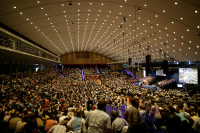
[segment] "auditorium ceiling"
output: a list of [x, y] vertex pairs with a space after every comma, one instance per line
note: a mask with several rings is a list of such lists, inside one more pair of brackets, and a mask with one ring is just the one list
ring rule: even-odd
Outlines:
[[69, 1], [61, 0], [1, 0], [0, 9], [0, 22], [56, 54], [60, 55], [71, 52], [82, 51], [88, 51], [102, 54], [116, 61], [125, 61], [129, 58], [133, 58], [133, 62], [145, 62], [146, 58], [146, 55], [151, 54], [151, 60], [156, 62], [164, 60], [175, 61], [200, 61], [199, 57], [200, 53], [200, 0], [104, 0], [73, 0]]

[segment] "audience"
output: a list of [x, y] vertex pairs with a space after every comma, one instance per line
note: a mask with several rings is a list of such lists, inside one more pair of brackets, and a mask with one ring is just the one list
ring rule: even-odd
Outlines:
[[[200, 113], [198, 102], [200, 99], [200, 95], [198, 92], [195, 94], [188, 91], [173, 89], [158, 89], [160, 90], [146, 88], [132, 84], [133, 78], [130, 78], [122, 72], [107, 70], [109, 69], [100, 69], [102, 79], [90, 79], [82, 80], [81, 69], [62, 69], [57, 71], [52, 71], [48, 73], [44, 73], [40, 76], [38, 72], [33, 72], [31, 80], [29, 77], [28, 72], [19, 72], [17, 80], [13, 75], [12, 84], [13, 88], [10, 88], [10, 83], [9, 76], [4, 74], [0, 75], [0, 132], [5, 133], [37, 133], [38, 131], [42, 133], [62, 133], [66, 132], [85, 133], [101, 133], [106, 132], [121, 133], [141, 133], [146, 132], [146, 123], [148, 128], [153, 128], [154, 132], [159, 130], [168, 133], [186, 133], [196, 131], [200, 132], [200, 121], [199, 117]], [[85, 73], [90, 74], [98, 74], [95, 69], [90, 70], [84, 69]], [[108, 112], [106, 108], [107, 103], [111, 105], [112, 109]], [[150, 77], [146, 77], [145, 80], [155, 80]]]

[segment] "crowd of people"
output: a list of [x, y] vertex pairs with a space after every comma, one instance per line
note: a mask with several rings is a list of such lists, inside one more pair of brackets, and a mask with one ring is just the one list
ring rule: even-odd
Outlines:
[[175, 79], [167, 79], [163, 80], [157, 83], [161, 88], [169, 88], [175, 85], [176, 81]]
[[155, 81], [155, 78], [150, 76], [146, 76], [146, 77], [141, 78], [138, 80], [144, 83], [144, 84], [148, 85]]
[[[98, 79], [90, 79], [82, 80], [81, 69], [63, 69], [56, 71], [40, 74], [34, 71], [30, 80], [28, 72], [19, 72], [19, 78], [12, 77], [12, 83], [10, 83], [10, 77], [4, 74], [0, 75], [0, 83], [1, 87], [0, 96], [0, 132], [5, 133], [35, 133], [39, 132], [44, 133], [63, 133], [67, 132], [76, 133], [101, 133], [105, 132], [116, 133], [139, 133], [146, 132], [150, 126], [154, 132], [159, 130], [167, 133], [186, 132], [198, 130], [200, 133], [199, 117], [200, 109], [197, 101], [200, 99], [200, 95], [197, 93], [194, 94], [188, 91], [172, 90], [152, 90], [132, 84], [132, 80], [119, 72], [113, 71], [115, 72], [104, 73], [105, 77], [102, 81]], [[107, 103], [118, 108], [118, 110], [112, 110], [111, 113], [106, 112]], [[166, 103], [164, 104], [159, 105], [159, 103]], [[12, 84], [12, 88], [10, 88], [10, 84]]]

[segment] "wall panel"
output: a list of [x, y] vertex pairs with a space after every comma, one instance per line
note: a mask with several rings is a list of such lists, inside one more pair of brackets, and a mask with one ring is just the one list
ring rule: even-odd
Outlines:
[[90, 57], [88, 58], [76, 58], [77, 53], [76, 52], [72, 52], [70, 53], [69, 53], [59, 56], [62, 60], [62, 64], [70, 65], [77, 64], [84, 64], [82, 65], [87, 64], [106, 64], [112, 62], [113, 62], [113, 60], [103, 55], [97, 53], [91, 52], [82, 52], [85, 53], [90, 54]]

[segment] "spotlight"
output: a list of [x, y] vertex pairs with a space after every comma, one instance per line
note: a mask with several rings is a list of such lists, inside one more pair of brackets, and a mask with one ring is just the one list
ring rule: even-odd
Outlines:
[[166, 45], [166, 43], [163, 44]]
[[137, 10], [138, 11], [139, 11], [140, 13], [141, 9], [139, 6]]
[[71, 6], [72, 4], [70, 1], [69, 5]]
[[122, 25], [120, 25], [120, 28], [122, 28]]
[[127, 19], [124, 17], [124, 19], [123, 17], [124, 21], [125, 23]]

